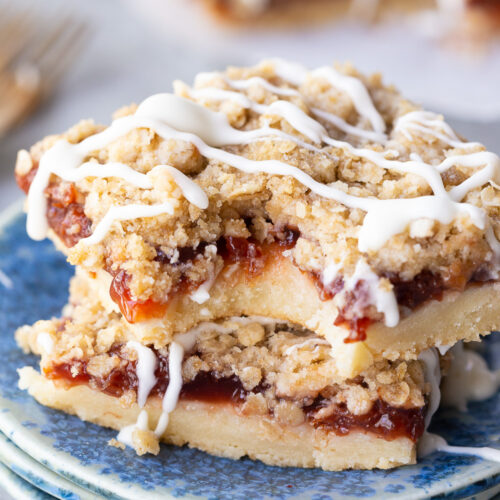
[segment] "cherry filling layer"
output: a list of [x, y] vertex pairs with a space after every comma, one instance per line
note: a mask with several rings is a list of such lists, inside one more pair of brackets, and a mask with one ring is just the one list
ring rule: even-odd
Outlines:
[[[247, 239], [228, 236], [223, 236], [213, 243], [202, 242], [196, 248], [190, 247], [178, 248], [178, 257], [175, 263], [160, 249], [156, 249], [156, 260], [163, 264], [180, 266], [189, 263], [204, 253], [206, 247], [210, 244], [216, 244], [218, 254], [223, 257], [226, 265], [239, 264], [244, 270], [249, 280], [261, 273], [270, 257], [276, 250], [293, 248], [301, 233], [297, 229], [284, 227], [280, 230], [276, 229], [275, 243], [262, 243], [252, 238]], [[444, 292], [448, 290], [462, 291], [468, 283], [489, 281], [492, 277], [477, 263], [465, 265], [457, 261], [447, 276], [435, 274], [425, 269], [411, 280], [402, 280], [397, 273], [388, 272], [383, 275], [393, 284], [398, 304], [413, 310], [428, 300], [441, 300]], [[73, 247], [80, 239], [91, 235], [92, 221], [86, 217], [83, 208], [83, 197], [70, 182], [51, 183], [45, 191], [47, 202], [47, 217], [49, 225], [67, 247]], [[202, 284], [192, 282], [183, 275], [161, 302], [150, 300], [143, 301], [134, 299], [130, 291], [129, 284], [131, 277], [121, 270], [109, 271], [113, 276], [110, 294], [112, 299], [117, 303], [125, 318], [131, 323], [164, 316], [169, 302], [176, 295], [189, 293]], [[376, 319], [368, 299], [367, 285], [361, 279], [354, 289], [346, 292], [344, 304], [336, 318], [331, 320], [337, 325], [343, 326], [350, 331], [345, 343], [366, 340], [366, 331]], [[309, 276], [316, 285], [321, 300], [330, 300], [344, 289], [344, 279], [339, 277], [326, 287], [322, 281], [320, 275], [308, 272]], [[28, 174], [16, 177], [19, 186], [27, 193], [38, 167], [35, 165]]]
[[[315, 427], [341, 435], [345, 435], [354, 430], [366, 431], [390, 440], [402, 437], [408, 438], [415, 442], [424, 433], [425, 408], [401, 408], [393, 407], [381, 400], [376, 401], [369, 412], [363, 415], [353, 415], [344, 404], [337, 405], [326, 417], [321, 418], [317, 413], [330, 403], [319, 395], [313, 403], [302, 407], [308, 422]], [[119, 397], [129, 390], [137, 391], [138, 381], [136, 370], [137, 361], [128, 361], [122, 357], [120, 346], [116, 346], [111, 352], [122, 359], [120, 367], [114, 369], [104, 377], [95, 377], [88, 372], [86, 361], [76, 360], [66, 363], [46, 367], [43, 372], [47, 378], [73, 386], [85, 384], [94, 389], [115, 397]], [[238, 407], [245, 401], [248, 395], [265, 392], [268, 386], [263, 382], [251, 391], [245, 390], [239, 378], [235, 375], [228, 377], [221, 377], [214, 371], [198, 373], [194, 380], [184, 383], [180, 396], [181, 400], [198, 401], [213, 404], [229, 403]], [[158, 362], [155, 372], [157, 383], [150, 392], [150, 396], [163, 397], [169, 383], [168, 357], [155, 350]]]

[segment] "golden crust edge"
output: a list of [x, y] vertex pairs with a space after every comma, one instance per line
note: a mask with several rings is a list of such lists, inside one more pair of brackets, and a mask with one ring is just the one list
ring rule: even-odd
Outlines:
[[[416, 446], [410, 439], [402, 437], [389, 441], [372, 434], [354, 431], [345, 436], [339, 436], [305, 425], [294, 427], [281, 425], [275, 421], [259, 416], [240, 416], [228, 405], [181, 401], [171, 414], [168, 428], [160, 441], [181, 446], [186, 444], [214, 455], [236, 459], [246, 456], [263, 462], [268, 465], [302, 467], [306, 468], [317, 467], [328, 470], [389, 468], [416, 463]], [[117, 398], [95, 391], [84, 384], [67, 389], [58, 387], [31, 367], [25, 367], [19, 370], [19, 388], [27, 390], [39, 403], [77, 416], [81, 419], [117, 430], [136, 421], [140, 408], [135, 404], [127, 408], [121, 407]], [[161, 401], [153, 398], [146, 406], [151, 424], [156, 424], [161, 412]]]

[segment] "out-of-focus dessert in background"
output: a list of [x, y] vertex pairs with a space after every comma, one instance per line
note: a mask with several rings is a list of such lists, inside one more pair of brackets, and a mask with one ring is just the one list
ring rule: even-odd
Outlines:
[[300, 23], [324, 22], [336, 17], [349, 16], [372, 22], [391, 16], [414, 16], [418, 23], [436, 27], [445, 36], [451, 34], [473, 40], [483, 40], [498, 33], [500, 26], [500, 2], [496, 0], [422, 0], [417, 2], [410, 0], [200, 0], [211, 13], [224, 22], [237, 23], [248, 23], [272, 26]]

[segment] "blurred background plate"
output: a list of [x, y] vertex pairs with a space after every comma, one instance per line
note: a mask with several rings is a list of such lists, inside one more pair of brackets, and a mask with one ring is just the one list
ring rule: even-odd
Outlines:
[[[66, 284], [71, 274], [71, 269], [49, 241], [33, 242], [25, 235], [25, 216], [16, 207], [0, 218], [0, 269], [13, 285], [9, 288], [2, 288], [0, 295], [0, 321], [2, 325], [0, 348], [0, 429], [17, 447], [47, 468], [84, 488], [106, 498], [216, 498], [222, 500], [272, 498], [299, 498], [320, 499], [337, 498], [356, 499], [377, 496], [389, 499], [415, 499], [447, 494], [454, 498], [463, 498], [491, 490], [500, 484], [500, 465], [474, 457], [436, 453], [421, 461], [418, 465], [387, 471], [361, 471], [325, 472], [321, 470], [271, 467], [245, 459], [237, 461], [214, 457], [197, 450], [162, 445], [160, 455], [137, 457], [131, 448], [124, 451], [106, 445], [117, 432], [84, 422], [77, 418], [39, 405], [25, 392], [17, 388], [17, 369], [25, 365], [38, 366], [35, 356], [26, 355], [16, 346], [13, 336], [17, 326], [57, 314], [67, 299]], [[490, 400], [472, 405], [468, 413], [440, 412], [433, 429], [454, 444], [480, 446], [500, 446], [500, 393]], [[492, 341], [488, 351], [498, 363], [500, 342]]]

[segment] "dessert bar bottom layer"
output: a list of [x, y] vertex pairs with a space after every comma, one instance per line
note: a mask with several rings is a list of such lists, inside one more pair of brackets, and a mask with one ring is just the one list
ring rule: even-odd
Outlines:
[[[415, 463], [416, 453], [415, 443], [404, 437], [387, 440], [369, 433], [355, 432], [342, 436], [305, 424], [297, 426], [286, 426], [263, 416], [241, 416], [235, 412], [230, 404], [211, 404], [200, 402], [180, 401], [177, 407], [170, 415], [170, 422], [161, 440], [178, 446], [187, 445], [215, 455], [236, 459], [245, 456], [260, 460], [269, 465], [311, 467], [318, 467], [329, 470], [386, 468]], [[96, 391], [84, 385], [77, 386], [67, 389], [58, 386], [28, 366], [20, 370], [20, 387], [27, 390], [41, 404], [76, 415], [81, 419], [115, 429], [121, 429], [136, 422], [140, 409], [136, 404], [128, 408], [122, 408], [118, 399]], [[161, 401], [156, 398], [147, 403], [150, 428], [157, 423], [161, 412]], [[144, 451], [149, 451], [146, 438]]]

